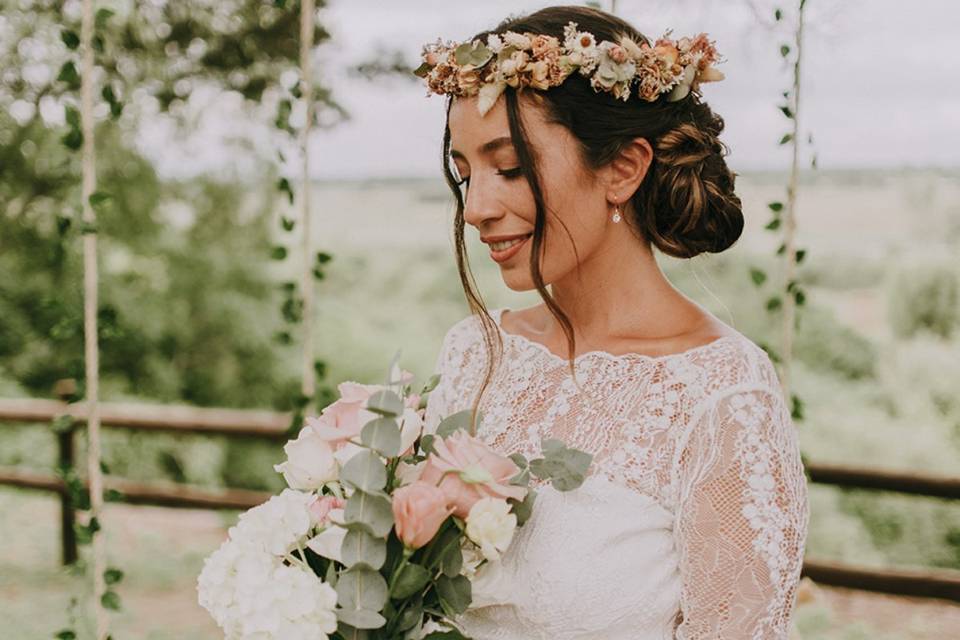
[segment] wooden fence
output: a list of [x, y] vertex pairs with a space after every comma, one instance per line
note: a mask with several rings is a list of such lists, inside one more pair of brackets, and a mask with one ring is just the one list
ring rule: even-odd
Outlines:
[[[102, 402], [100, 406], [101, 421], [105, 427], [133, 430], [286, 440], [291, 414], [255, 410], [238, 410], [181, 406], [133, 404]], [[942, 570], [871, 569], [805, 558], [802, 574], [819, 583], [891, 594], [937, 598], [960, 602], [960, 571]], [[266, 501], [272, 494], [266, 492], [235, 489], [213, 489], [174, 483], [139, 483], [107, 475], [104, 488], [119, 492], [119, 500], [125, 503], [187, 508], [245, 510]], [[808, 463], [806, 468], [812, 482], [848, 488], [888, 491], [947, 499], [960, 499], [960, 479], [905, 473], [880, 472], [864, 468]], [[73, 468], [75, 433], [86, 421], [86, 403], [67, 404], [63, 401], [35, 399], [0, 399], [0, 422], [51, 423], [60, 416], [69, 415], [73, 420], [72, 427], [58, 432], [58, 463]], [[55, 492], [61, 497], [62, 562], [73, 563], [78, 556], [74, 530], [74, 510], [65, 482], [55, 475], [19, 468], [0, 467], [0, 485]]]

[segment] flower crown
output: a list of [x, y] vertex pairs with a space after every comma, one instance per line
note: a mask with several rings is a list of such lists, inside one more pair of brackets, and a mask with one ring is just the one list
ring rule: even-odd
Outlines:
[[598, 43], [592, 33], [577, 30], [577, 23], [570, 21], [565, 28], [562, 46], [557, 37], [541, 34], [507, 32], [489, 35], [485, 44], [479, 40], [461, 43], [437, 41], [423, 46], [423, 62], [413, 73], [426, 79], [430, 93], [464, 96], [479, 95], [478, 107], [482, 116], [490, 109], [507, 86], [521, 89], [528, 86], [543, 90], [561, 84], [575, 71], [589, 78], [595, 91], [604, 90], [625, 101], [630, 97], [632, 82], [637, 81], [637, 96], [651, 103], [665, 93], [667, 101], [681, 100], [700, 83], [723, 80], [724, 74], [710, 65], [721, 61], [713, 42], [703, 32], [693, 38], [669, 39], [670, 29], [652, 47], [645, 42], [639, 44], [625, 35], [616, 42], [606, 40]]

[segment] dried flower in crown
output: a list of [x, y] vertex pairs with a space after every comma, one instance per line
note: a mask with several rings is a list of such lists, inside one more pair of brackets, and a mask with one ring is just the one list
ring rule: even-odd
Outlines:
[[670, 29], [652, 47], [646, 43], [637, 43], [625, 35], [618, 41], [597, 41], [592, 33], [577, 30], [577, 23], [570, 21], [564, 29], [564, 39], [562, 43], [556, 37], [540, 34], [508, 32], [488, 35], [486, 42], [478, 40], [461, 43], [437, 41], [424, 46], [422, 54], [423, 62], [413, 73], [426, 79], [430, 93], [464, 96], [479, 95], [478, 106], [481, 116], [490, 109], [507, 86], [519, 89], [527, 87], [543, 90], [562, 84], [574, 71], [589, 79], [595, 91], [608, 91], [621, 100], [628, 100], [633, 90], [644, 101], [654, 101], [665, 93], [667, 101], [681, 100], [700, 83], [722, 80], [725, 75], [711, 66], [721, 60], [713, 43], [702, 33], [693, 38], [669, 39]]

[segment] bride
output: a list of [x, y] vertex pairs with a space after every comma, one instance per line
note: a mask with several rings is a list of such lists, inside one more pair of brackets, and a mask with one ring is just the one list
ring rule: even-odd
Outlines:
[[[480, 33], [454, 54], [455, 43], [427, 45], [419, 72], [434, 93], [448, 94], [443, 169], [457, 201], [455, 222], [457, 261], [472, 313], [446, 332], [435, 370], [443, 376], [427, 405], [427, 431], [433, 431], [442, 416], [473, 408], [477, 435], [500, 451], [537, 457], [541, 438], [554, 437], [595, 456], [584, 485], [566, 494], [543, 485], [531, 516], [501, 560], [476, 571], [473, 606], [456, 621], [475, 640], [567, 639], [624, 640], [788, 638], [810, 513], [795, 429], [773, 366], [763, 350], [676, 290], [659, 269], [652, 248], [680, 259], [727, 249], [738, 239], [744, 222], [720, 139], [724, 121], [701, 99], [699, 84], [724, 77], [710, 65], [718, 56], [707, 36], [653, 42], [617, 16], [585, 7], [551, 7]], [[510, 290], [537, 290], [544, 303], [525, 309], [485, 309], [465, 270], [464, 222], [477, 229]]]

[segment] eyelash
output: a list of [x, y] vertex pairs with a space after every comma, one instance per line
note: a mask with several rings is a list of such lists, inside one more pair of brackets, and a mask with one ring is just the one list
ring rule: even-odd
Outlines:
[[[513, 179], [519, 177], [522, 173], [521, 169], [518, 167], [512, 169], [498, 170], [497, 174], [502, 176], [508, 179]], [[457, 182], [457, 186], [461, 186], [465, 185], [469, 186], [470, 177], [469, 176]]]

